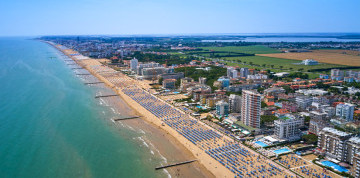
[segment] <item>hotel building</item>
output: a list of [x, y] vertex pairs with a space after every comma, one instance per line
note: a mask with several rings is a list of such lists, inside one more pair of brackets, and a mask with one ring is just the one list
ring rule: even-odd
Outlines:
[[348, 133], [340, 131], [336, 129], [328, 127], [326, 127], [319, 133], [318, 138], [318, 145], [321, 150], [324, 151], [326, 156], [335, 159], [339, 161], [345, 161], [345, 153], [347, 153], [346, 149], [346, 143], [350, 138], [352, 135]]
[[254, 91], [248, 90], [243, 90], [242, 92], [241, 111], [241, 120], [245, 125], [250, 126], [254, 128], [260, 128], [260, 123], [261, 103], [261, 94], [258, 93]]
[[300, 127], [302, 127], [304, 124], [304, 119], [301, 117], [296, 118], [295, 116], [290, 114], [286, 114], [285, 116], [281, 117], [277, 120], [274, 121], [275, 129], [275, 134], [278, 139], [283, 139], [291, 141], [300, 139], [301, 138], [301, 134]]

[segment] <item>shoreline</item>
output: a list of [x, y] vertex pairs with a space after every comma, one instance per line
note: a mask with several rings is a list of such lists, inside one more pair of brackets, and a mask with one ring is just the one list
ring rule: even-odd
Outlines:
[[[79, 65], [90, 72], [94, 76], [103, 82], [113, 90], [133, 109], [144, 116], [143, 119], [163, 130], [168, 134], [175, 138], [176, 141], [184, 146], [193, 156], [197, 158], [199, 164], [203, 165], [204, 169], [212, 173], [216, 177], [233, 177], [237, 174], [228, 166], [218, 159], [219, 157], [216, 158], [207, 151], [208, 149], [214, 151], [229, 146], [239, 147], [246, 152], [247, 156], [243, 157], [242, 160], [246, 164], [238, 162], [243, 165], [245, 170], [255, 170], [263, 166], [269, 168], [276, 167], [278, 172], [273, 174], [273, 171], [265, 172], [262, 174], [277, 177], [284, 177], [284, 175], [290, 175], [295, 177], [296, 175], [287, 169], [285, 169], [271, 160], [263, 156], [240, 143], [235, 142], [227, 136], [220, 133], [206, 124], [200, 121], [199, 122], [191, 116], [185, 115], [180, 110], [148, 92], [145, 88], [141, 87], [144, 84], [139, 81], [133, 79], [102, 64], [96, 60], [81, 55], [71, 49], [62, 49], [52, 42], [47, 42], [75, 61]], [[171, 126], [172, 118], [168, 121], [165, 117], [160, 118], [152, 113], [155, 111], [142, 107], [143, 101], [136, 101], [128, 94], [123, 93], [135, 91], [134, 98], [137, 93], [149, 97], [157, 98], [157, 103], [172, 107], [169, 111], [175, 111], [181, 114], [180, 115], [179, 121], [185, 121], [186, 126], [188, 121], [196, 123], [194, 130], [198, 129], [202, 130], [203, 129], [217, 133], [219, 137], [213, 140], [194, 142], [184, 135], [183, 131], [176, 130]], [[80, 59], [75, 59], [74, 55], [79, 55]], [[66, 50], [72, 51], [72, 53], [66, 52]], [[165, 125], [165, 121], [171, 122]], [[145, 100], [144, 100], [144, 102], [150, 102]], [[116, 77], [114, 79], [110, 77]]]
[[[150, 143], [154, 145], [153, 142], [156, 142], [156, 151], [158, 151], [160, 156], [164, 157], [169, 165], [171, 160], [178, 161], [182, 161], [186, 160], [195, 159], [195, 157], [191, 151], [190, 151], [182, 144], [172, 135], [167, 132], [158, 125], [148, 119], [146, 115], [141, 113], [138, 109], [132, 106], [126, 99], [115, 90], [114, 91], [115, 86], [103, 77], [85, 66], [68, 54], [56, 46], [46, 41], [41, 41], [50, 45], [72, 60], [78, 65], [87, 71], [96, 78], [100, 81], [104, 82], [104, 86], [110, 89], [115, 92], [119, 96], [119, 100], [116, 104], [115, 109], [123, 110], [119, 108], [126, 108], [124, 113], [127, 115], [134, 115], [141, 116], [146, 119], [138, 119], [134, 120], [122, 121], [122, 124], [128, 125], [144, 131], [149, 134], [156, 135], [155, 138], [148, 138]], [[188, 177], [192, 176], [199, 177], [215, 177], [212, 173], [201, 164], [197, 162], [193, 162], [195, 163], [191, 163], [191, 167], [188, 165], [185, 165], [169, 168], [168, 167], [165, 171], [173, 177]], [[167, 150], [165, 147], [170, 145], [171, 143], [171, 150]], [[118, 125], [119, 123], [114, 122], [114, 125]], [[187, 170], [185, 166], [189, 166]], [[163, 139], [158, 141], [157, 139]], [[150, 151], [152, 149], [149, 147]]]

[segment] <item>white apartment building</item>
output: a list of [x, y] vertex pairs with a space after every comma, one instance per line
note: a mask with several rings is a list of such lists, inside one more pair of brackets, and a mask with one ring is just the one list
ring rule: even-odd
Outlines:
[[354, 157], [352, 163], [353, 161], [353, 166], [351, 170], [352, 177], [353, 176], [357, 178], [360, 177], [360, 153], [356, 153]]
[[241, 96], [233, 94], [232, 93], [229, 97], [229, 105], [230, 113], [237, 113], [241, 112]]
[[301, 138], [301, 134], [300, 127], [302, 127], [304, 124], [304, 119], [301, 117], [297, 118], [294, 116], [290, 114], [288, 114], [283, 117], [279, 118], [279, 119], [274, 121], [275, 129], [275, 134], [278, 139], [283, 139], [291, 141], [300, 139]]
[[304, 96], [297, 96], [295, 101], [296, 101], [297, 104], [299, 108], [304, 109], [311, 105], [313, 100], [313, 98], [312, 97]]
[[318, 138], [318, 147], [325, 152], [325, 155], [331, 158], [335, 159], [339, 161], [345, 161], [345, 152], [346, 144], [347, 140], [351, 137], [351, 134], [344, 132], [338, 130], [333, 128], [327, 127], [326, 127], [319, 133]]
[[356, 153], [360, 152], [360, 138], [358, 137], [351, 137], [346, 143], [344, 155], [344, 161], [350, 163], [350, 164], [354, 164], [353, 159]]
[[355, 106], [354, 104], [346, 103], [344, 104], [338, 104], [336, 107], [336, 116], [342, 117], [343, 118], [348, 121], [353, 121], [353, 118]]
[[244, 77], [247, 78], [247, 77], [249, 74], [249, 69], [247, 68], [241, 68], [240, 71], [240, 77]]
[[238, 71], [236, 69], [232, 67], [228, 67], [227, 70], [227, 77], [232, 78], [237, 78], [238, 76]]
[[130, 62], [130, 69], [134, 71], [136, 71], [138, 64], [138, 60], [135, 58], [133, 58]]

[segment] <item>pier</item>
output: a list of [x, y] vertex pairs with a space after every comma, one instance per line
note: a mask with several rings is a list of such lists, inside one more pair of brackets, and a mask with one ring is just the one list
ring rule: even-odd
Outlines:
[[[111, 95], [103, 95], [95, 96], [95, 98], [108, 97], [119, 96], [115, 94]], [[98, 82], [93, 82], [96, 83]], [[104, 82], [99, 82], [102, 83]], [[91, 82], [90, 84], [92, 84]]]
[[75, 63], [71, 64], [65, 64], [68, 65], [78, 65]]
[[78, 75], [92, 75], [90, 74], [75, 74]]
[[73, 69], [84, 69], [80, 67], [81, 68], [70, 68]]
[[158, 170], [166, 168], [171, 167], [182, 165], [191, 163], [196, 161], [198, 160], [189, 160], [191, 161], [186, 161], [173, 164], [171, 164], [163, 166], [156, 167], [155, 170]]
[[140, 116], [136, 116], [132, 117], [128, 117], [124, 118], [112, 119], [114, 121], [119, 121], [123, 120], [136, 119], [142, 117]]
[[[105, 83], [103, 82], [91, 82], [87, 83], [83, 83], [86, 85], [95, 84]], [[99, 97], [100, 97], [100, 96], [99, 95]]]

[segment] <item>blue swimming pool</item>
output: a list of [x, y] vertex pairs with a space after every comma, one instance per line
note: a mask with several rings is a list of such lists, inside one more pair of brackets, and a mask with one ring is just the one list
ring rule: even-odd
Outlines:
[[196, 105], [197, 108], [202, 109], [206, 109], [203, 107], [198, 105], [197, 107]]
[[345, 168], [334, 163], [330, 161], [322, 161], [321, 164], [325, 166], [330, 167], [336, 170], [336, 171], [343, 172], [348, 172], [348, 169]]
[[181, 92], [172, 92], [175, 94], [179, 94]]
[[260, 141], [256, 141], [255, 143], [262, 147], [264, 147], [268, 146], [268, 145]]
[[291, 150], [287, 148], [283, 148], [283, 149], [274, 150], [273, 152], [276, 154], [279, 154], [277, 155], [284, 153], [291, 152]]

